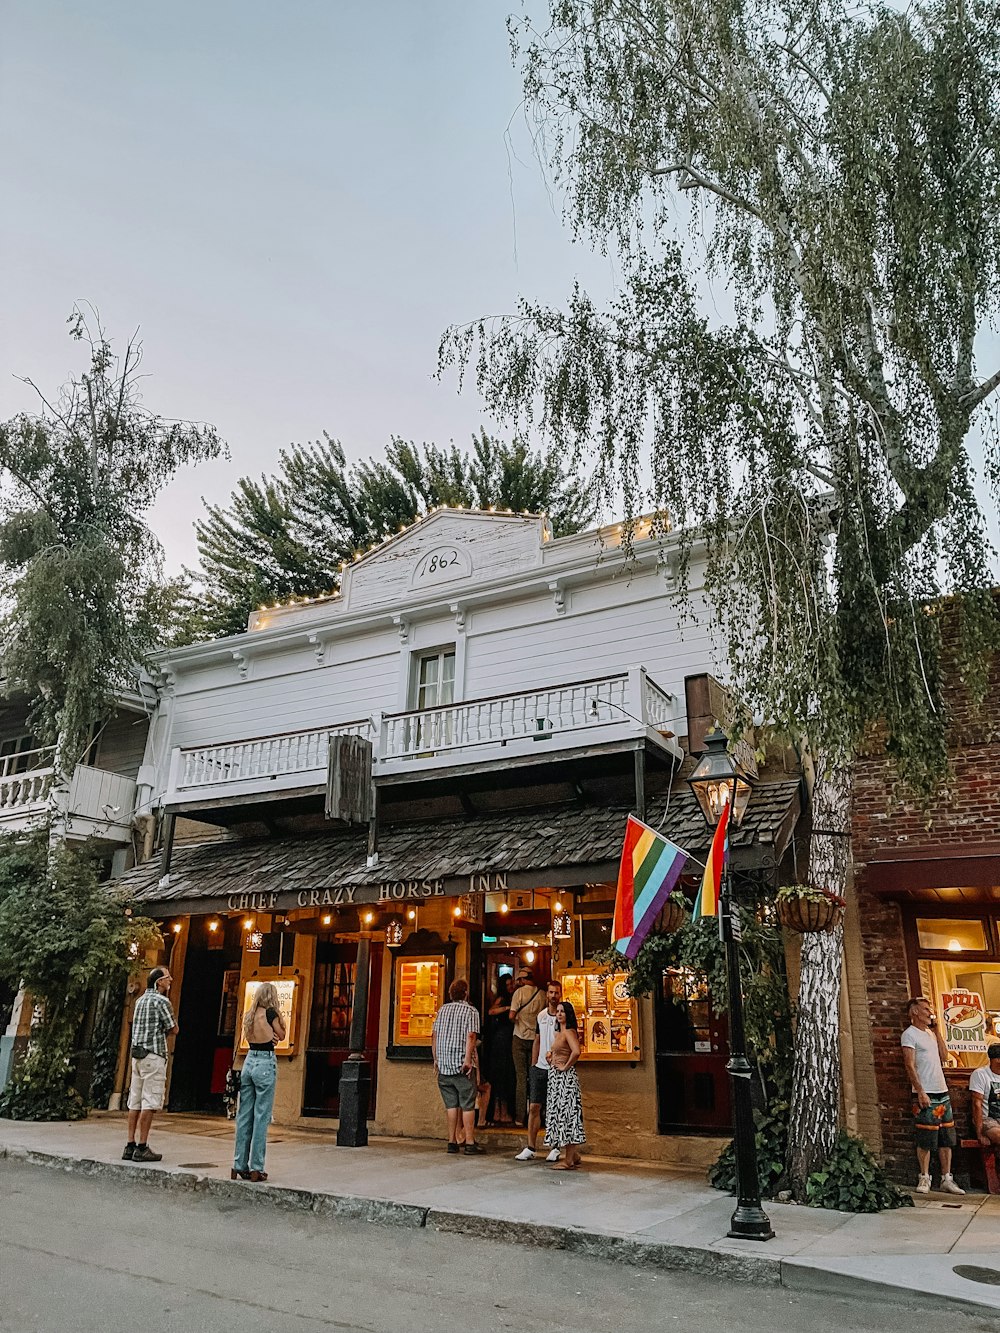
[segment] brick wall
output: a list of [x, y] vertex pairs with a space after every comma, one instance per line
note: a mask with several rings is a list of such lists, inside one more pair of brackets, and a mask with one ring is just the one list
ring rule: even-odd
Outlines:
[[[900, 1058], [899, 1036], [905, 1023], [903, 1012], [910, 990], [900, 904], [877, 897], [871, 888], [878, 882], [877, 864], [868, 866], [873, 856], [897, 852], [933, 861], [947, 848], [995, 843], [1000, 853], [1000, 668], [997, 661], [985, 703], [978, 709], [960, 687], [948, 691], [951, 774], [929, 808], [899, 793], [893, 769], [884, 755], [861, 756], [856, 765], [853, 822], [853, 849], [872, 1052], [871, 1074], [877, 1094], [885, 1161], [892, 1174], [907, 1181], [913, 1174], [913, 1147], [909, 1090]], [[959, 1137], [969, 1133], [970, 1116], [967, 1080], [950, 1080]]]

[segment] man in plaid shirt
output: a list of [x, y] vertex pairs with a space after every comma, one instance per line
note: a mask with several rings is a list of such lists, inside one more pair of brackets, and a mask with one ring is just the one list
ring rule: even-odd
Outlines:
[[432, 1032], [432, 1051], [439, 1089], [446, 1109], [448, 1128], [448, 1153], [459, 1153], [458, 1131], [460, 1113], [463, 1123], [466, 1155], [482, 1155], [485, 1150], [475, 1142], [475, 1106], [477, 1086], [476, 1038], [480, 1030], [480, 1013], [467, 1001], [468, 981], [457, 978], [449, 988], [449, 1001], [442, 1006], [434, 1021]]
[[123, 1159], [138, 1162], [154, 1162], [162, 1160], [162, 1154], [151, 1152], [147, 1140], [154, 1114], [162, 1108], [165, 1090], [167, 1061], [167, 1038], [176, 1034], [178, 1027], [168, 996], [172, 978], [167, 967], [155, 967], [149, 972], [146, 991], [136, 1004], [132, 1022], [131, 1075], [129, 1099], [128, 1140], [123, 1153]]

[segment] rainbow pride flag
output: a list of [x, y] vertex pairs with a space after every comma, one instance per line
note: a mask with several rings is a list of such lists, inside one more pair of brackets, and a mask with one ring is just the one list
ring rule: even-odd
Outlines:
[[629, 815], [619, 871], [614, 920], [613, 946], [628, 959], [635, 957], [669, 895], [679, 879], [687, 857], [686, 853], [640, 820]]
[[697, 920], [702, 917], [718, 917], [721, 882], [723, 867], [729, 858], [728, 828], [730, 809], [728, 801], [724, 807], [715, 832], [699, 892], [694, 905], [692, 920]]

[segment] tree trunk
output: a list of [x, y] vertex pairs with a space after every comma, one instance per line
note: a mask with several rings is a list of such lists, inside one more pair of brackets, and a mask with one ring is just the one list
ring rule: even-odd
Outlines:
[[[839, 925], [835, 931], [804, 934], [802, 948], [788, 1149], [788, 1170], [795, 1198], [804, 1199], [806, 1178], [823, 1164], [832, 1151], [838, 1134], [840, 1114], [840, 1078], [839, 1013], [844, 929]], [[822, 753], [816, 757], [816, 779], [812, 796], [812, 827], [809, 863], [809, 885], [844, 896], [850, 852], [851, 803], [853, 770], [850, 762], [836, 762]]]

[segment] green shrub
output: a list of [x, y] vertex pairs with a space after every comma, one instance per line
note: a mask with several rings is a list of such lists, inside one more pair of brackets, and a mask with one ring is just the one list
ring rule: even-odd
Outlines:
[[[788, 1102], [778, 1102], [764, 1112], [754, 1112], [758, 1173], [761, 1199], [772, 1198], [784, 1185], [789, 1107]], [[736, 1170], [734, 1144], [730, 1141], [708, 1172], [709, 1183], [715, 1188], [733, 1194], [737, 1192]]]
[[859, 1213], [869, 1213], [913, 1205], [912, 1197], [889, 1180], [863, 1141], [841, 1129], [834, 1151], [820, 1170], [809, 1176], [806, 1183], [806, 1201], [810, 1206]]

